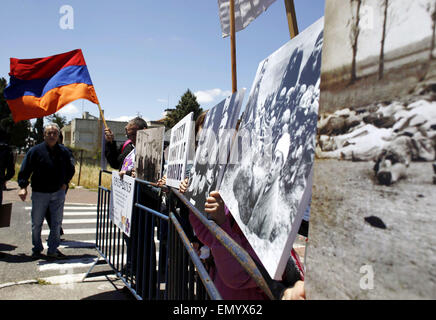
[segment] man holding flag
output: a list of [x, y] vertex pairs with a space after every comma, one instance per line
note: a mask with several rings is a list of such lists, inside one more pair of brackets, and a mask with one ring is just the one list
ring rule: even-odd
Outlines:
[[[12, 114], [14, 122], [47, 116], [56, 112], [69, 103], [78, 99], [86, 99], [98, 105], [102, 115], [101, 109], [81, 50], [77, 49], [72, 51], [44, 58], [28, 59], [10, 58], [10, 82], [3, 92]], [[18, 183], [20, 187], [19, 196], [25, 202], [27, 195], [27, 187], [31, 177], [32, 195], [32, 209], [31, 213], [32, 227], [32, 257], [41, 258], [43, 249], [41, 238], [41, 231], [45, 213], [49, 207], [51, 215], [51, 222], [47, 255], [52, 258], [61, 259], [66, 257], [58, 249], [60, 238], [60, 229], [63, 217], [63, 209], [65, 198], [65, 191], [75, 172], [74, 164], [70, 160], [70, 153], [64, 146], [57, 143], [61, 128], [56, 124], [52, 123], [44, 126], [44, 142], [33, 147], [29, 150], [24, 159], [18, 177]]]

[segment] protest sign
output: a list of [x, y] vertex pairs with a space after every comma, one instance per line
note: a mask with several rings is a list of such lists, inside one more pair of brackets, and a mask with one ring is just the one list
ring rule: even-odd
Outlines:
[[193, 161], [194, 137], [194, 131], [193, 112], [191, 112], [180, 121], [172, 128], [169, 148], [168, 153], [167, 177], [166, 182], [167, 185], [175, 188], [179, 187], [181, 181], [185, 179], [186, 168], [189, 157]]
[[130, 236], [131, 226], [131, 221], [133, 204], [134, 190], [135, 179], [129, 176], [124, 175], [121, 179], [118, 172], [114, 171], [112, 174], [112, 188], [110, 206], [110, 217], [114, 224], [120, 228], [127, 236]]

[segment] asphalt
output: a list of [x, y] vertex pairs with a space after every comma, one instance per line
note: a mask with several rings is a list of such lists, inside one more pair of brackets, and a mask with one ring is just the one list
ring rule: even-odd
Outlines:
[[[10, 281], [0, 278], [0, 300], [134, 300], [133, 296], [126, 288], [124, 284], [114, 273], [106, 271], [104, 272], [98, 271], [98, 266], [91, 272], [86, 279], [83, 280], [83, 275], [78, 275], [69, 280], [69, 283], [64, 283], [55, 277], [45, 278], [36, 278], [28, 275], [18, 267], [16, 271], [24, 274], [17, 274], [15, 278], [21, 280]], [[97, 204], [97, 192], [81, 188], [75, 188], [68, 191], [66, 198], [66, 203], [83, 204]], [[3, 203], [18, 203], [14, 206], [20, 207], [22, 204], [18, 194], [19, 189], [17, 183], [10, 180], [7, 184], [7, 190], [3, 192]], [[10, 256], [10, 252], [15, 250], [16, 246], [9, 246], [6, 251], [3, 244], [0, 253], [0, 260], [7, 263], [5, 257]], [[7, 268], [13, 268], [14, 264], [9, 264]], [[31, 193], [30, 191], [27, 200], [30, 200]], [[7, 228], [1, 228], [0, 233]]]

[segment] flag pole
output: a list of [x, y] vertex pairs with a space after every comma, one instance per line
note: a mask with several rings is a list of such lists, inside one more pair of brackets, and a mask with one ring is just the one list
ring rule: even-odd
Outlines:
[[286, 9], [286, 12], [289, 30], [291, 39], [295, 37], [299, 33], [298, 28], [297, 20], [295, 10], [294, 1], [292, 0], [284, 0]]
[[231, 58], [232, 80], [232, 93], [235, 93], [237, 90], [237, 85], [236, 64], [236, 48], [235, 37], [236, 39], [235, 30], [235, 0], [230, 0], [230, 29], [231, 51]]
[[104, 117], [104, 115], [101, 108], [100, 104], [97, 104], [100, 112], [101, 117], [103, 121], [105, 128], [106, 129], [108, 129], [108, 127]]

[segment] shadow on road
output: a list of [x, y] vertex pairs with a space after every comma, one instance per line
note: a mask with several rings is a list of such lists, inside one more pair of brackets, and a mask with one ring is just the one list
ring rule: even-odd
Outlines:
[[13, 251], [18, 247], [16, 246], [15, 246], [7, 244], [0, 243], [0, 251]]
[[36, 260], [29, 255], [23, 254], [14, 255], [5, 253], [1, 253], [0, 256], [0, 260], [9, 263], [25, 263], [34, 261]]
[[116, 290], [108, 292], [105, 292], [87, 297], [80, 300], [136, 300], [129, 290], [126, 290], [122, 289], [120, 290]]

